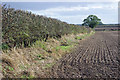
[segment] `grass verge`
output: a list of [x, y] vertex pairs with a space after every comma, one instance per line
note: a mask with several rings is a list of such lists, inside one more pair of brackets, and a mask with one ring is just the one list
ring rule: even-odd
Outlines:
[[38, 77], [45, 78], [49, 76], [49, 71], [50, 69], [56, 62], [58, 60], [63, 56], [71, 51], [79, 42], [81, 40], [94, 34], [95, 32], [92, 31], [91, 33], [81, 34], [75, 34], [65, 35], [58, 39], [49, 38], [46, 42], [42, 41], [36, 41], [36, 42], [32, 47], [28, 48], [16, 49], [12, 49], [2, 53], [3, 59], [2, 58], [3, 63], [2, 65], [3, 67], [3, 72], [5, 77], [8, 77], [13, 78], [11, 77], [18, 78], [33, 78]]

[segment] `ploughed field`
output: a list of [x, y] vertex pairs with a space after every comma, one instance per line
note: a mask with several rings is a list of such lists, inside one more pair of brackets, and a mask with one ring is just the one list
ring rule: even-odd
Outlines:
[[51, 77], [58, 78], [120, 78], [120, 53], [118, 51], [119, 44], [118, 43], [118, 31], [99, 31], [95, 33], [95, 34], [88, 38], [84, 40], [80, 41], [79, 46], [72, 52], [66, 55], [54, 66], [53, 67], [51, 71]]

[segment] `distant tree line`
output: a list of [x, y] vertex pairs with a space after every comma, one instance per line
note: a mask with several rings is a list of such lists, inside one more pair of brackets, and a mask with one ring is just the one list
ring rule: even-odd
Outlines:
[[4, 46], [8, 45], [7, 46], [11, 48], [17, 46], [17, 47], [21, 47], [23, 44], [25, 48], [26, 47], [30, 45], [36, 41], [39, 40], [43, 40], [45, 41], [49, 38], [47, 37], [54, 38], [60, 38], [62, 35], [74, 33], [75, 34], [79, 33], [83, 33], [88, 32], [88, 29], [84, 28], [86, 27], [82, 27], [78, 25], [70, 24], [65, 23], [67, 22], [62, 22], [59, 20], [51, 18], [48, 18], [44, 16], [36, 15], [30, 12], [21, 10], [16, 10], [13, 8], [8, 7], [5, 5], [3, 5], [2, 8], [2, 45]]

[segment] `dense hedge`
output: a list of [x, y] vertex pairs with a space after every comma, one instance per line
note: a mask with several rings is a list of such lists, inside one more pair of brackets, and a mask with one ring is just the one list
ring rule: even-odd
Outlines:
[[85, 27], [81, 27], [77, 25], [69, 24], [68, 24], [64, 22], [62, 22], [59, 20], [51, 18], [48, 18], [44, 16], [36, 15], [30, 12], [21, 10], [16, 10], [13, 8], [9, 8], [4, 5], [3, 7], [2, 5], [2, 30], [3, 34], [2, 32], [3, 43], [4, 45], [8, 45], [10, 48], [13, 47], [17, 46], [19, 47], [23, 45], [26, 46], [28, 46], [35, 42], [37, 40], [44, 40], [46, 41], [48, 37], [61, 37], [61, 35], [69, 34], [74, 33], [87, 32], [87, 29]]

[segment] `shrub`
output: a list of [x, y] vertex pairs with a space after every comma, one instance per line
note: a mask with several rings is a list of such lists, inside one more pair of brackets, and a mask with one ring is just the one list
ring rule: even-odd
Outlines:
[[65, 22], [63, 22], [59, 20], [51, 18], [48, 18], [44, 16], [36, 15], [30, 12], [21, 10], [15, 10], [14, 8], [10, 8], [5, 5], [3, 5], [2, 8], [2, 33], [3, 31], [2, 39], [3, 37], [2, 41], [3, 43], [8, 45], [11, 48], [16, 47], [14, 46], [19, 47], [27, 47], [31, 45], [38, 40], [45, 41], [47, 41], [48, 37], [52, 37], [61, 38], [62, 35], [74, 33], [75, 34], [83, 32], [87, 32], [87, 29], [84, 27], [82, 27], [78, 25], [68, 24]]

